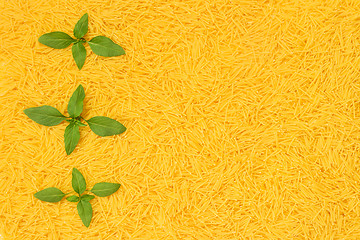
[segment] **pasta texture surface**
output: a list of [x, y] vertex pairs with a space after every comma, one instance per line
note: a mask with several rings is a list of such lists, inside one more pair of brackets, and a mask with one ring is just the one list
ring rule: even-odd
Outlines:
[[[146, 0], [76, 0], [0, 0], [0, 234], [3, 239], [172, 239], [195, 240], [220, 239], [360, 239], [360, 119], [360, 2], [353, 0], [187, 0], [150, 1]], [[29, 119], [22, 111], [27, 108], [50, 104], [66, 115], [69, 98], [80, 83], [84, 86], [85, 94], [83, 117], [106, 116], [117, 120], [127, 126], [127, 131], [119, 136], [98, 137], [87, 126], [80, 129], [81, 140], [73, 153], [67, 157], [64, 147], [65, 122], [53, 127], [42, 126]], [[99, 35], [108, 37], [125, 49], [126, 55], [108, 58], [95, 55], [86, 44], [87, 56], [84, 67], [79, 72], [71, 55], [71, 48], [53, 49], [39, 43], [37, 38], [48, 32], [61, 31], [73, 36], [73, 29], [80, 16], [89, 13], [89, 30], [85, 37], [86, 41]], [[120, 190], [109, 197], [92, 199], [93, 218], [89, 228], [84, 227], [76, 211], [76, 204], [64, 200], [58, 203], [46, 203], [34, 198], [33, 194], [47, 187], [56, 187], [65, 192], [71, 192], [71, 171], [75, 166], [84, 176], [90, 189], [96, 182], [116, 182], [121, 184]]]

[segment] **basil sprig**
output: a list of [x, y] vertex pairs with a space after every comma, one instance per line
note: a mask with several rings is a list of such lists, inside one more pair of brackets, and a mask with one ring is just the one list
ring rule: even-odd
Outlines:
[[65, 149], [67, 154], [70, 155], [76, 147], [80, 139], [80, 127], [88, 126], [81, 121], [83, 120], [87, 123], [92, 131], [96, 134], [102, 137], [116, 135], [120, 134], [126, 131], [126, 127], [116, 120], [103, 116], [98, 116], [85, 120], [81, 115], [83, 108], [83, 103], [85, 96], [84, 86], [80, 85], [78, 87], [72, 95], [69, 101], [67, 110], [70, 116], [66, 117], [55, 108], [47, 105], [25, 109], [24, 112], [28, 117], [39, 124], [47, 126], [54, 126], [59, 124], [65, 120], [69, 123], [65, 130], [64, 137]]
[[[120, 184], [116, 183], [101, 182], [94, 185], [94, 187], [90, 190], [86, 190], [86, 182], [84, 177], [77, 168], [73, 168], [72, 173], [72, 188], [79, 196], [73, 195], [66, 198], [67, 201], [72, 202], [77, 202], [77, 208], [80, 218], [85, 226], [89, 228], [93, 214], [92, 206], [90, 201], [96, 197], [94, 195], [100, 197], [105, 197], [109, 196], [114, 193], [120, 188]], [[42, 201], [49, 202], [59, 202], [67, 195], [72, 193], [65, 194], [59, 189], [54, 187], [50, 187], [40, 191], [34, 194], [34, 197]], [[85, 192], [91, 192], [95, 195], [83, 194]]]
[[73, 31], [75, 38], [73, 38], [66, 33], [58, 31], [47, 33], [40, 36], [39, 41], [41, 43], [52, 48], [59, 49], [63, 49], [68, 47], [73, 43], [72, 50], [72, 54], [76, 64], [80, 71], [84, 65], [87, 56], [86, 49], [84, 43], [88, 43], [92, 51], [97, 55], [107, 57], [112, 57], [126, 54], [123, 48], [115, 43], [110, 39], [104, 36], [97, 36], [93, 38], [89, 41], [85, 40], [84, 37], [88, 31], [88, 15], [86, 12], [80, 19], [76, 24]]

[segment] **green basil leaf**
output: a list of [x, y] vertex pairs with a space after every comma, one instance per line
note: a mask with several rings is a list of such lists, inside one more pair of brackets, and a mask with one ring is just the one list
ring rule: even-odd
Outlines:
[[81, 173], [75, 168], [73, 168], [72, 173], [72, 186], [75, 192], [79, 193], [77, 194], [82, 194], [86, 189], [86, 183], [85, 179]]
[[34, 194], [34, 196], [38, 199], [42, 201], [49, 202], [58, 202], [62, 200], [62, 199], [65, 195], [62, 191], [57, 188], [53, 187], [51, 187], [40, 191]]
[[79, 141], [80, 137], [79, 126], [74, 123], [70, 123], [66, 128], [65, 130], [64, 137], [65, 148], [67, 155], [70, 155], [74, 150]]
[[95, 196], [87, 194], [81, 196], [81, 200], [88, 201], [89, 201], [95, 198]]
[[86, 121], [93, 132], [98, 135], [103, 137], [108, 136], [110, 136], [120, 134], [126, 131], [126, 127], [119, 122], [113, 119], [107, 117], [101, 116], [96, 116]]
[[106, 37], [102, 36], [96, 36], [87, 43], [91, 46], [90, 47], [94, 53], [100, 56], [108, 57], [119, 56], [125, 54], [125, 53], [124, 49], [120, 46], [116, 44], [110, 39]]
[[77, 207], [78, 213], [83, 223], [86, 227], [89, 227], [92, 217], [93, 212], [91, 204], [89, 201], [81, 200], [77, 205]]
[[29, 108], [24, 110], [24, 113], [31, 119], [37, 123], [42, 125], [49, 126], [54, 126], [59, 124], [64, 120], [66, 120], [66, 117], [59, 112], [56, 108], [50, 106], [44, 105], [44, 106]]
[[68, 112], [70, 116], [70, 117], [74, 118], [79, 117], [83, 110], [83, 101], [85, 97], [85, 94], [84, 89], [82, 85], [79, 85], [77, 89], [75, 90], [70, 99], [68, 105]]
[[76, 121], [75, 124], [79, 126], [83, 126], [81, 127], [87, 126], [87, 125], [79, 121]]
[[97, 196], [102, 197], [106, 197], [114, 193], [119, 189], [120, 185], [121, 184], [115, 183], [102, 182], [94, 185], [94, 186], [91, 190], [92, 194], [93, 193]]
[[67, 34], [63, 32], [56, 31], [56, 32], [47, 33], [43, 35], [39, 38], [39, 42], [47, 46], [57, 49], [62, 49], [68, 47], [70, 44], [75, 42], [76, 40], [71, 37]]
[[74, 195], [70, 196], [65, 199], [68, 200], [70, 202], [78, 202], [80, 200], [78, 196]]
[[84, 14], [76, 24], [73, 33], [74, 31], [74, 36], [79, 39], [83, 37], [88, 31], [88, 13]]
[[86, 50], [82, 42], [76, 42], [72, 47], [72, 54], [76, 64], [79, 70], [81, 70], [85, 62], [86, 56]]

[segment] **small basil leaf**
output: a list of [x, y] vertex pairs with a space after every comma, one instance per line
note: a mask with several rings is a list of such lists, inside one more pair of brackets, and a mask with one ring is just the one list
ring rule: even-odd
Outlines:
[[88, 13], [84, 14], [76, 24], [73, 33], [74, 31], [74, 36], [79, 39], [83, 37], [88, 31]]
[[39, 42], [47, 46], [57, 49], [62, 49], [67, 47], [72, 43], [76, 41], [76, 40], [71, 37], [67, 34], [63, 32], [56, 31], [56, 32], [47, 33], [43, 35], [39, 38]]
[[92, 217], [93, 212], [91, 204], [89, 201], [81, 200], [77, 205], [77, 207], [78, 213], [83, 223], [86, 227], [89, 227]]
[[81, 127], [87, 126], [87, 125], [79, 121], [77, 121], [74, 123], [78, 125], [79, 126], [83, 126]]
[[24, 113], [31, 119], [39, 124], [47, 126], [54, 126], [59, 124], [64, 120], [66, 120], [66, 117], [59, 112], [56, 108], [50, 106], [44, 105], [44, 106], [29, 108], [24, 110]]
[[86, 189], [86, 183], [85, 179], [81, 173], [75, 168], [73, 168], [72, 173], [72, 186], [75, 192], [79, 193], [77, 194], [82, 194]]
[[64, 137], [65, 148], [67, 155], [70, 155], [74, 150], [79, 141], [80, 137], [79, 128], [79, 126], [74, 123], [70, 123], [66, 128], [65, 130]]
[[84, 89], [82, 85], [79, 85], [77, 89], [75, 90], [70, 99], [68, 105], [68, 112], [70, 116], [70, 117], [74, 118], [79, 117], [83, 110], [83, 101], [85, 97], [85, 94]]
[[126, 127], [119, 122], [113, 119], [107, 117], [101, 116], [97, 116], [85, 121], [89, 124], [89, 126], [94, 133], [102, 137], [115, 135], [120, 134], [126, 131]]
[[91, 190], [92, 194], [93, 193], [97, 196], [102, 197], [106, 197], [114, 193], [119, 189], [120, 185], [121, 184], [115, 183], [102, 182], [94, 185], [94, 186]]
[[108, 57], [119, 56], [125, 54], [125, 53], [124, 49], [120, 46], [116, 44], [110, 39], [106, 37], [102, 36], [96, 36], [87, 43], [91, 46], [90, 47], [94, 53], [100, 56]]
[[66, 200], [68, 200], [70, 202], [78, 202], [79, 201], [79, 197], [75, 195], [73, 195], [66, 198]]
[[95, 198], [95, 196], [87, 194], [81, 196], [81, 200], [88, 201], [89, 201]]
[[72, 47], [72, 54], [76, 64], [79, 70], [81, 70], [85, 62], [86, 56], [86, 50], [82, 42], [76, 42]]
[[62, 191], [57, 188], [53, 187], [51, 187], [40, 191], [34, 194], [34, 196], [38, 199], [42, 201], [49, 202], [58, 202], [62, 200], [62, 199], [65, 195]]

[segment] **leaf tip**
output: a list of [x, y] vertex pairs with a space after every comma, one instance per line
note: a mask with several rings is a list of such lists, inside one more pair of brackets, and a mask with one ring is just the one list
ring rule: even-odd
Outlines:
[[121, 133], [124, 133], [127, 129], [124, 125], [123, 128], [123, 129]]
[[43, 35], [41, 35], [38, 39], [38, 40], [41, 44], [42, 42]]

